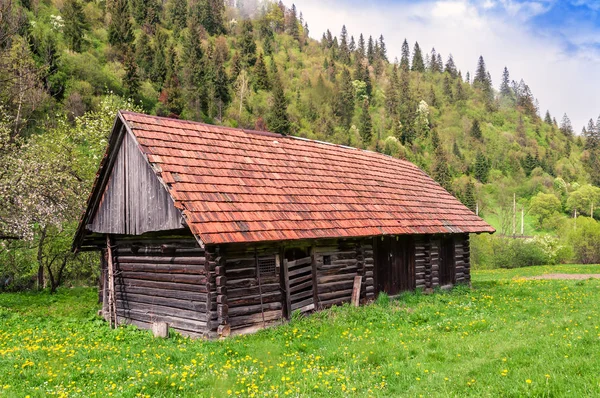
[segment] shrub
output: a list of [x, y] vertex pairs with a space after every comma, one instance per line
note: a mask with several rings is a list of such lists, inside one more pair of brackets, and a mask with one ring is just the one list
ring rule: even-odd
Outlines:
[[600, 263], [600, 223], [590, 218], [584, 217], [580, 217], [576, 219], [576, 225], [574, 225], [573, 221], [567, 224], [568, 231], [566, 234], [567, 240], [573, 249], [575, 260], [580, 263], [587, 264], [596, 263]]
[[516, 239], [505, 237], [480, 235], [473, 238], [471, 244], [471, 260], [474, 267], [481, 268], [516, 268], [536, 265], [555, 264], [562, 263], [568, 260], [571, 256], [571, 251], [567, 246], [561, 245], [558, 239], [551, 236], [541, 236], [530, 239]]

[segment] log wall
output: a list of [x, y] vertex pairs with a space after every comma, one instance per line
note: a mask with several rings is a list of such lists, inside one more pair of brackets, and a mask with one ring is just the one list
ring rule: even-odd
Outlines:
[[466, 235], [456, 235], [454, 239], [455, 247], [455, 255], [456, 277], [456, 283], [470, 283], [471, 279], [470, 270], [470, 249], [469, 236], [465, 234]]
[[114, 240], [113, 257], [115, 268], [115, 293], [119, 323], [131, 323], [149, 330], [154, 322], [166, 322], [170, 327], [184, 335], [195, 337], [212, 337], [211, 332], [216, 321], [216, 298], [212, 293], [215, 289], [214, 261], [198, 246], [194, 238], [187, 238], [135, 241], [118, 238]]
[[[360, 301], [374, 300], [374, 268], [373, 247], [371, 241], [351, 240], [349, 241], [336, 241], [324, 242], [316, 246], [314, 250], [317, 270], [316, 274], [317, 280], [317, 308], [324, 308], [345, 303], [351, 301], [354, 277], [358, 275], [362, 276]], [[326, 265], [324, 259], [326, 255], [331, 263]]]
[[[217, 278], [219, 306], [219, 325], [222, 335], [227, 333], [238, 334], [247, 333], [282, 321], [283, 315], [283, 298], [280, 279], [281, 271], [281, 263], [279, 257], [279, 247], [275, 245], [270, 247], [258, 248], [237, 246], [225, 247], [222, 251], [224, 259]], [[275, 259], [277, 265], [274, 273], [261, 274], [259, 279], [258, 259]]]

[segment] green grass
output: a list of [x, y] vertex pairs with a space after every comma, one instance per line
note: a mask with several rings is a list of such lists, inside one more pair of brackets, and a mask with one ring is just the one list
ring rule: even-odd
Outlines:
[[175, 336], [166, 340], [153, 339], [148, 332], [126, 327], [113, 331], [95, 315], [97, 294], [91, 289], [62, 290], [53, 297], [46, 293], [0, 294], [0, 396], [187, 396], [353, 396], [508, 396], [600, 396], [600, 312], [600, 280], [526, 280], [521, 277], [550, 272], [598, 273], [600, 266], [557, 266], [475, 272], [473, 289], [462, 287], [428, 296], [417, 293], [359, 308], [344, 307], [332, 309], [253, 335], [212, 342], [192, 340]]

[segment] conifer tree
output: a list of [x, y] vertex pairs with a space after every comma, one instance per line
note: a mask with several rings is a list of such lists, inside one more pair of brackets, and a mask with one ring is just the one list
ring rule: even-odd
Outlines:
[[349, 70], [345, 67], [342, 72], [340, 86], [340, 90], [337, 96], [336, 107], [336, 114], [340, 119], [340, 123], [344, 129], [349, 130], [354, 112], [354, 103], [355, 99], [354, 88]]
[[140, 84], [139, 79], [138, 69], [135, 60], [134, 51], [128, 50], [125, 56], [125, 74], [123, 83], [126, 90], [126, 95], [132, 98], [137, 96]]
[[185, 82], [187, 95], [188, 108], [195, 110], [196, 114], [208, 115], [208, 93], [207, 88], [208, 84], [207, 79], [207, 61], [204, 49], [200, 40], [199, 32], [200, 28], [197, 21], [192, 20], [187, 34], [184, 39]]
[[408, 69], [402, 69], [400, 76], [400, 102], [399, 117], [402, 128], [402, 133], [401, 140], [402, 144], [410, 143], [414, 140], [416, 133], [414, 129], [414, 123], [416, 115], [416, 104], [413, 98], [410, 86], [410, 78]]
[[435, 93], [435, 91], [433, 85], [430, 86], [429, 99], [429, 104], [431, 104], [431, 106], [437, 107], [438, 105], [437, 97]]
[[356, 55], [357, 64], [361, 62], [362, 60], [366, 55], [366, 50], [364, 37], [362, 33], [361, 33], [359, 37], [358, 46], [356, 50], [355, 57]]
[[474, 175], [476, 179], [482, 183], [487, 183], [489, 176], [489, 167], [490, 169], [489, 161], [483, 153], [479, 152], [476, 157], [474, 169]]
[[508, 67], [504, 67], [500, 89], [500, 93], [502, 97], [509, 98], [512, 96], [512, 92], [509, 84], [510, 80], [509, 72], [507, 68]]
[[167, 54], [167, 74], [163, 91], [160, 99], [167, 111], [167, 116], [179, 116], [183, 110], [184, 106], [179, 78], [177, 73], [179, 69], [177, 55], [173, 46], [174, 45], [170, 45]]
[[356, 52], [356, 43], [354, 37], [355, 36], [351, 36], [349, 46], [348, 46], [350, 53], [354, 53], [355, 50]]
[[444, 188], [449, 191], [451, 190], [451, 177], [448, 165], [447, 157], [439, 138], [436, 130], [432, 130], [430, 136], [431, 134], [431, 140], [434, 151], [434, 158], [431, 171], [431, 177], [437, 182]]
[[258, 57], [257, 61], [255, 64], [254, 68], [255, 90], [268, 90], [270, 86], [269, 82], [269, 78], [266, 66], [264, 62], [263, 56], [261, 52]]
[[172, 0], [170, 6], [168, 10], [169, 14], [169, 19], [175, 31], [179, 32], [186, 27], [187, 19], [187, 0]]
[[359, 131], [364, 145], [368, 145], [370, 143], [372, 136], [372, 121], [371, 116], [369, 110], [369, 101], [365, 98], [362, 105], [362, 111], [360, 119], [360, 124]]
[[254, 40], [253, 27], [252, 22], [247, 19], [243, 21], [242, 26], [241, 37], [239, 45], [242, 67], [246, 68], [254, 66], [256, 59], [256, 44]]
[[[371, 80], [369, 69], [368, 65], [364, 64], [363, 80], [365, 83], [367, 95], [370, 97], [372, 94], [372, 90], [373, 86]], [[360, 69], [360, 65], [358, 68]]]
[[367, 47], [367, 54], [366, 54], [369, 64], [373, 64], [373, 63], [375, 59], [375, 49], [374, 42], [372, 36], [369, 36]]
[[488, 71], [487, 73], [485, 62], [482, 56], [480, 56], [478, 62], [476, 72], [473, 81], [473, 85], [480, 88], [485, 91], [489, 90], [491, 87], [491, 82], [488, 78]]
[[394, 64], [392, 70], [390, 78], [390, 82], [388, 88], [386, 92], [386, 106], [388, 114], [395, 116], [397, 115], [399, 103], [399, 84], [400, 86], [397, 64]]
[[189, 16], [196, 23], [203, 26], [210, 35], [217, 35], [222, 33], [225, 31], [224, 22], [224, 11], [225, 9], [223, 0], [198, 0], [195, 2], [191, 3], [189, 10]]
[[478, 140], [481, 140], [482, 138], [482, 133], [479, 122], [477, 119], [475, 119], [472, 124], [470, 131], [470, 135], [474, 138]]
[[457, 76], [457, 69], [451, 53], [448, 57], [445, 67], [445, 72], [447, 72], [454, 80]]
[[456, 80], [455, 93], [455, 97], [456, 101], [462, 101], [466, 100], [466, 94], [464, 90], [463, 85], [462, 78], [461, 80], [460, 78]]
[[444, 66], [441, 54], [439, 52], [437, 55], [437, 65], [436, 69], [440, 72], [443, 72], [444, 68]]
[[412, 63], [411, 67], [411, 71], [424, 72], [425, 68], [425, 67], [420, 47], [419, 46], [418, 42], [415, 42], [413, 53]]
[[566, 137], [571, 138], [572, 138], [573, 134], [573, 128], [570, 120], [566, 113], [565, 113], [561, 121], [560, 130]]
[[449, 74], [445, 74], [443, 84], [444, 94], [447, 100], [451, 103], [453, 102], [454, 98], [453, 92], [452, 90], [450, 78]]
[[152, 69], [153, 57], [153, 51], [150, 45], [149, 38], [146, 33], [142, 31], [138, 39], [136, 47], [136, 62], [139, 67], [143, 73], [143, 75], [145, 78], [149, 77]]
[[300, 34], [298, 24], [297, 12], [295, 4], [292, 4], [292, 6], [289, 13], [288, 22], [288, 29], [287, 27], [288, 34], [293, 37], [296, 41], [300, 42]]
[[273, 77], [273, 90], [272, 88], [273, 97], [272, 104], [268, 115], [267, 122], [270, 131], [271, 131], [286, 135], [290, 133], [290, 123], [287, 108], [288, 104], [278, 72]]
[[432, 47], [430, 59], [428, 67], [429, 71], [433, 73], [441, 72], [442, 71], [438, 69], [437, 58], [437, 53], [434, 47], [433, 49]]
[[388, 62], [387, 55], [387, 51], [383, 35], [380, 35], [378, 43], [378, 47], [379, 51], [378, 52], [378, 59]]
[[154, 55], [152, 63], [152, 69], [150, 74], [152, 81], [156, 83], [161, 87], [163, 83], [167, 74], [167, 62], [163, 48], [164, 49], [167, 45], [167, 38], [165, 34], [158, 33], [156, 36], [156, 45], [154, 51]]
[[552, 127], [553, 123], [551, 116], [549, 112], [549, 110], [547, 110], [544, 118], [544, 122]]
[[80, 0], [66, 0], [62, 13], [64, 17], [64, 26], [63, 30], [68, 47], [73, 51], [80, 52], [85, 39], [84, 38], [85, 33], [89, 30], [89, 24], [83, 11], [83, 7], [79, 1]]
[[214, 103], [217, 107], [219, 120], [222, 120], [222, 115], [224, 108], [228, 105], [231, 100], [231, 94], [229, 88], [229, 78], [225, 69], [224, 63], [216, 57], [213, 57], [212, 74], [211, 72], [212, 82], [211, 88]]
[[340, 61], [345, 64], [349, 64], [350, 62], [350, 51], [348, 45], [348, 40], [346, 27], [347, 26], [343, 25], [340, 37], [340, 41], [339, 56]]
[[408, 43], [406, 39], [405, 38], [402, 45], [401, 52], [400, 69], [403, 70], [408, 70], [410, 65], [410, 51]]
[[114, 46], [122, 46], [127, 45], [133, 42], [134, 38], [129, 14], [129, 10], [127, 0], [114, 0], [110, 9], [111, 18], [108, 28], [108, 39], [110, 44]]
[[469, 181], [465, 187], [465, 191], [463, 195], [462, 196], [462, 201], [464, 205], [472, 211], [475, 212], [476, 208], [475, 185], [470, 179]]
[[463, 159], [463, 156], [456, 141], [454, 141], [453, 146], [453, 154], [455, 155], [457, 159]]

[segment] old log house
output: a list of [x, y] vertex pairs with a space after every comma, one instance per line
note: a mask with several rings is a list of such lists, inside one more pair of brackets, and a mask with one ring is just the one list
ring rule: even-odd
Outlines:
[[73, 250], [100, 250], [102, 254], [102, 279], [103, 313], [107, 320], [149, 328], [162, 321], [180, 333], [195, 337], [214, 337], [249, 332], [287, 320], [294, 311], [306, 312], [350, 301], [357, 276], [360, 283], [360, 302], [372, 301], [380, 291], [393, 295], [404, 291], [470, 282], [469, 234], [495, 231], [412, 163], [378, 153], [279, 134], [244, 130], [125, 112], [118, 113], [109, 142], [73, 243]]

